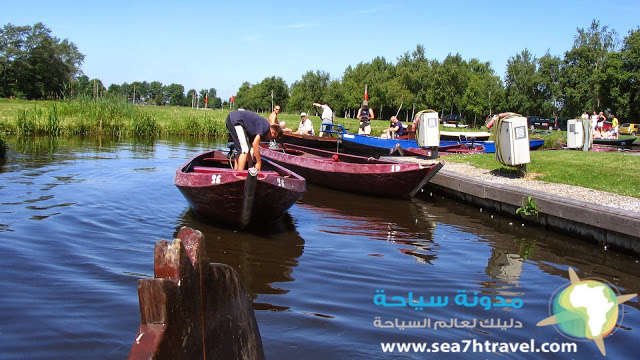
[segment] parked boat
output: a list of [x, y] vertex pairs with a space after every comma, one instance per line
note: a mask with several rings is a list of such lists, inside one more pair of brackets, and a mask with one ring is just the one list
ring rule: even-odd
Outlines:
[[340, 135], [346, 132], [343, 126], [336, 124], [328, 124], [329, 130], [324, 132], [328, 135], [322, 137], [313, 135], [306, 135], [289, 132], [283, 134], [282, 142], [297, 145], [321, 149], [324, 149], [338, 151], [341, 142], [339, 141]]
[[339, 147], [338, 137], [322, 137], [309, 135], [305, 135], [293, 133], [284, 133], [281, 141], [285, 143], [315, 148], [322, 149], [332, 150], [336, 151]]
[[440, 139], [443, 140], [469, 141], [487, 141], [492, 133], [486, 132], [464, 132], [444, 131], [440, 131]]
[[416, 148], [420, 148], [415, 139], [385, 139], [377, 137], [347, 133], [342, 134], [342, 150], [346, 153], [363, 156], [373, 156], [375, 157], [392, 155], [396, 150], [398, 146], [403, 149]]
[[407, 163], [363, 157], [288, 144], [282, 144], [276, 148], [271, 148], [266, 144], [262, 144], [261, 156], [288, 168], [305, 177], [309, 182], [339, 190], [378, 196], [411, 198], [443, 167], [443, 162], [438, 162], [427, 165], [412, 163]]
[[[483, 145], [486, 153], [495, 153], [496, 149], [495, 148], [495, 141], [481, 141], [475, 142], [467, 141], [461, 143], [470, 144], [474, 144]], [[544, 145], [545, 139], [530, 139], [529, 142], [530, 146], [530, 150], [536, 150], [540, 148]], [[451, 144], [453, 142], [447, 142], [441, 141], [441, 147], [447, 143]]]
[[630, 146], [633, 144], [637, 137], [626, 137], [622, 138], [614, 139], [594, 138], [592, 143], [597, 144], [603, 145], [624, 146]]
[[[456, 143], [456, 144], [440, 146], [438, 148], [438, 155], [457, 154], [474, 154], [485, 153], [484, 145], [478, 144], [462, 144]], [[404, 156], [415, 156], [420, 157], [433, 158], [433, 151], [428, 149], [418, 148], [408, 148], [404, 149], [399, 147], [397, 147], [395, 152], [392, 153], [392, 155]]]
[[[402, 139], [384, 139], [375, 137], [345, 133], [342, 136], [342, 148], [344, 152], [362, 156], [376, 156], [374, 157], [393, 155], [398, 155], [397, 148], [400, 147], [404, 150], [407, 149], [420, 149], [416, 140]], [[441, 140], [439, 144], [439, 148], [444, 150], [455, 145], [466, 145], [470, 147], [483, 146], [485, 153], [495, 153], [495, 145], [494, 141], [465, 141]], [[540, 139], [532, 139], [530, 142], [530, 150], [535, 150], [539, 148], [544, 144], [544, 140]]]
[[196, 212], [213, 220], [242, 228], [255, 221], [273, 221], [283, 215], [303, 194], [306, 190], [306, 180], [292, 171], [264, 159], [262, 163], [262, 170], [258, 172], [244, 170], [240, 171], [233, 170], [231, 163], [225, 154], [219, 151], [209, 151], [193, 157], [177, 169], [174, 180], [175, 184], [191, 206]]

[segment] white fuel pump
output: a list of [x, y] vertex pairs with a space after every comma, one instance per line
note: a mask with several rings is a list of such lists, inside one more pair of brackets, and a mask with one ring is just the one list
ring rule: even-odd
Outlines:
[[496, 159], [504, 165], [513, 166], [526, 166], [530, 161], [530, 155], [527, 119], [517, 114], [511, 114], [499, 120], [496, 129]]
[[438, 113], [432, 110], [426, 110], [419, 113], [418, 123], [416, 135], [416, 139], [419, 146], [423, 148], [439, 148], [440, 139], [439, 120]]
[[567, 148], [572, 149], [579, 149], [583, 147], [584, 141], [584, 132], [583, 123], [581, 119], [572, 119], [567, 121]]

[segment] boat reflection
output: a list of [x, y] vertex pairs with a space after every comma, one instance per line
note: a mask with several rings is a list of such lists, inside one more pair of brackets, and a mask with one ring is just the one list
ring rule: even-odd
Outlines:
[[[287, 213], [277, 221], [260, 228], [253, 228], [248, 231], [236, 231], [228, 228], [215, 226], [200, 217], [191, 209], [187, 209], [183, 214], [176, 229], [174, 237], [182, 226], [187, 226], [200, 231], [205, 235], [205, 244], [207, 255], [212, 262], [223, 263], [233, 267], [239, 274], [253, 303], [254, 309], [280, 311], [288, 309], [288, 307], [270, 303], [262, 303], [256, 301], [260, 294], [283, 294], [289, 291], [283, 283], [294, 281], [293, 270], [298, 264], [298, 259], [303, 253], [305, 242], [296, 230], [291, 216]], [[270, 296], [271, 300], [278, 298]]]
[[[309, 184], [308, 189], [304, 196], [296, 205], [313, 214], [318, 225], [318, 231], [338, 235], [345, 235], [349, 237], [365, 237], [369, 239], [386, 241], [404, 246], [397, 249], [402, 253], [414, 257], [418, 262], [430, 264], [437, 259], [437, 250], [438, 246], [433, 240], [433, 234], [436, 226], [417, 204], [418, 200], [376, 198], [336, 191]], [[374, 257], [379, 254], [369, 254]]]

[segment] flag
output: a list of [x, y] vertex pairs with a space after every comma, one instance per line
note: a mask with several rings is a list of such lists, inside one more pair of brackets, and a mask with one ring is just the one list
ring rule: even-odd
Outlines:
[[367, 85], [365, 85], [364, 100], [367, 100], [368, 102], [368, 96]]
[[230, 99], [230, 102], [234, 102], [234, 96], [232, 95]]
[[208, 93], [206, 93], [205, 98], [205, 105], [208, 105]]

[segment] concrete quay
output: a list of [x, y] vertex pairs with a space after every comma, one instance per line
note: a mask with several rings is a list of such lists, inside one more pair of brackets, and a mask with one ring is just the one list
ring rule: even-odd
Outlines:
[[[475, 178], [447, 170], [446, 164], [431, 180], [425, 188], [439, 194], [478, 206], [484, 209], [489, 209], [506, 216], [519, 219], [524, 222], [538, 224], [550, 230], [568, 234], [581, 239], [635, 254], [640, 254], [640, 213], [573, 199], [546, 192], [501, 184]], [[528, 196], [532, 197], [539, 211], [539, 216], [516, 214], [516, 210], [521, 207], [523, 202]]]

